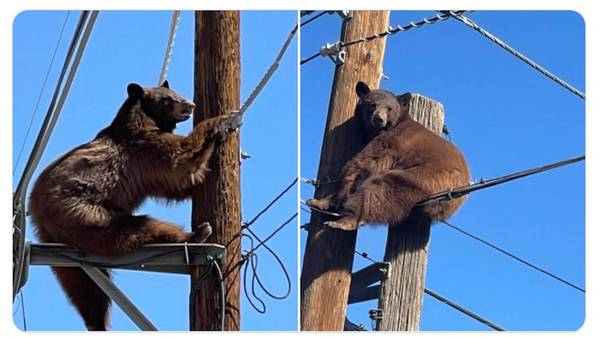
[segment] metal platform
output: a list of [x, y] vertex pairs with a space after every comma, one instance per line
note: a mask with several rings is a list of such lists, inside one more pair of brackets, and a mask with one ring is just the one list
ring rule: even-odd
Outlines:
[[20, 287], [24, 285], [27, 279], [29, 265], [49, 266], [80, 267], [132, 320], [142, 331], [153, 331], [157, 329], [110, 279], [99, 269], [121, 269], [180, 274], [189, 274], [189, 266], [207, 265], [215, 262], [222, 265], [225, 261], [226, 255], [226, 250], [224, 246], [216, 244], [196, 243], [154, 244], [146, 245], [128, 254], [111, 257], [88, 254], [61, 244], [51, 243], [34, 244], [26, 241], [25, 248], [24, 273]]

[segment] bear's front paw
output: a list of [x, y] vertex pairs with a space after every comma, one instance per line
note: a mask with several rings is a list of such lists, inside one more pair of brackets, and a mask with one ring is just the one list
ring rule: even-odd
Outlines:
[[207, 167], [207, 163], [203, 163], [198, 165], [190, 174], [190, 184], [194, 186], [199, 184], [205, 180], [206, 174], [211, 170]]
[[350, 217], [345, 217], [335, 221], [327, 221], [323, 224], [329, 227], [346, 231], [350, 231], [357, 230], [358, 226], [360, 225], [358, 220], [354, 218]]

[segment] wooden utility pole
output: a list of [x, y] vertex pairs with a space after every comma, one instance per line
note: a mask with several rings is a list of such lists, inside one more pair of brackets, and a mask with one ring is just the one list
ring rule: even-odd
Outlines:
[[[209, 164], [211, 170], [203, 183], [196, 188], [192, 203], [192, 228], [204, 222], [209, 222], [214, 232], [207, 242], [216, 243], [226, 246], [227, 252], [226, 264], [222, 266], [225, 282], [226, 305], [225, 330], [235, 331], [240, 329], [240, 286], [238, 262], [241, 258], [240, 234], [241, 228], [240, 193], [239, 133], [236, 131], [227, 135], [224, 142], [217, 146]], [[195, 124], [202, 120], [219, 115], [226, 114], [239, 109], [240, 93], [239, 11], [197, 11], [195, 15], [194, 99], [196, 106], [194, 117]], [[220, 330], [220, 304], [216, 278], [213, 273], [200, 281], [200, 277], [204, 273], [204, 269], [197, 268], [192, 271], [192, 285], [199, 280], [194, 309], [191, 313], [192, 330]]]
[[[380, 293], [379, 304], [382, 311], [382, 318], [377, 325], [377, 330], [384, 331], [414, 331], [419, 330], [420, 317], [422, 308], [430, 229], [429, 225], [405, 223], [388, 227], [388, 234], [384, 261], [391, 264], [387, 279], [383, 280]], [[420, 95], [412, 94], [409, 101], [409, 111], [412, 118], [438, 135], [441, 135], [444, 122], [444, 109], [440, 103]]]
[[[304, 256], [301, 280], [301, 330], [343, 330], [356, 240], [356, 232], [349, 232], [319, 228], [327, 218], [317, 213], [312, 213], [307, 243]], [[318, 179], [330, 178], [335, 179], [339, 174], [343, 165], [359, 151], [362, 145], [356, 136], [358, 130], [353, 119], [354, 113], [358, 98], [355, 92], [356, 82], [362, 81], [373, 87], [378, 87], [382, 72], [386, 38], [380, 38], [367, 43], [356, 44], [348, 47], [345, 64], [336, 66], [318, 173]], [[389, 27], [389, 11], [353, 11], [352, 18], [343, 22], [340, 40], [346, 42], [384, 31]], [[317, 187], [314, 198], [321, 198], [331, 192], [332, 183]]]

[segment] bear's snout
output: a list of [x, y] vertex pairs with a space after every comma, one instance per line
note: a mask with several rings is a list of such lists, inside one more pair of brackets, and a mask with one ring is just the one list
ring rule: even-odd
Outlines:
[[370, 120], [371, 125], [376, 128], [383, 128], [386, 126], [387, 122], [387, 115], [384, 113], [375, 112], [371, 117]]
[[184, 110], [187, 111], [192, 112], [196, 105], [191, 101], [186, 101], [184, 104]]

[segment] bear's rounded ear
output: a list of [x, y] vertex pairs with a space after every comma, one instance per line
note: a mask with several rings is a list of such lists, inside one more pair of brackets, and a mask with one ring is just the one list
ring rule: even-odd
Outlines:
[[144, 94], [144, 90], [139, 84], [135, 83], [130, 83], [127, 88], [128, 95], [130, 99], [134, 99], [135, 100], [140, 99], [142, 98]]
[[162, 83], [161, 87], [168, 88], [170, 88], [169, 85], [168, 81], [166, 80]]
[[407, 107], [409, 103], [411, 97], [411, 93], [409, 92], [399, 95], [396, 96], [397, 100], [402, 107]]
[[356, 86], [356, 92], [359, 97], [362, 97], [370, 92], [370, 89], [367, 84], [361, 81], [359, 81]]

